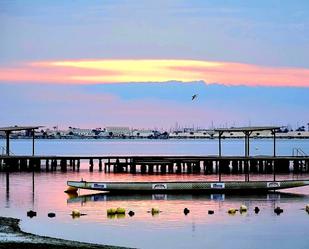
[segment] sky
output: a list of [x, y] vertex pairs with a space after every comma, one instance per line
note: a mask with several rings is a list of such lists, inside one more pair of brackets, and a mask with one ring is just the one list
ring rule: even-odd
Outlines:
[[[80, 0], [71, 1], [49, 0], [29, 0], [25, 1], [1, 0], [0, 5], [0, 126], [29, 124], [66, 127], [70, 126], [81, 127], [126, 126], [141, 128], [164, 128], [192, 126], [196, 127], [258, 125], [306, 125], [309, 121], [309, 108], [306, 108], [309, 101], [309, 2], [305, 0], [287, 1], [272, 0], [248, 1], [243, 0], [223, 1], [195, 0], [191, 1], [171, 0], [144, 1]], [[198, 93], [198, 98], [192, 101], [191, 96]]]

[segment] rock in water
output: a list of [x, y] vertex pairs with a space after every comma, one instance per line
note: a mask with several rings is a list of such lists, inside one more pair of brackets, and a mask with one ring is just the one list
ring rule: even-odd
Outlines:
[[37, 216], [37, 212], [36, 212], [32, 210], [31, 210], [27, 212], [27, 216], [31, 218]]
[[283, 209], [279, 208], [281, 207], [277, 207], [274, 209], [274, 213], [277, 213], [275, 214], [280, 215], [282, 212], [283, 214]]
[[48, 213], [48, 217], [51, 218], [53, 218], [57, 215], [54, 213]]

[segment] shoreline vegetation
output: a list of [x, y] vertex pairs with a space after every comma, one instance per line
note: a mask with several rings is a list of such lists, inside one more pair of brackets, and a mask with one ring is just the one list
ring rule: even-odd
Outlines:
[[87, 243], [80, 242], [61, 239], [54, 238], [27, 233], [21, 230], [19, 224], [20, 220], [18, 219], [6, 217], [0, 217], [0, 249], [8, 248], [13, 249], [21, 248], [26, 249], [71, 249], [75, 248], [96, 249], [125, 249], [125, 247], [112, 246]]

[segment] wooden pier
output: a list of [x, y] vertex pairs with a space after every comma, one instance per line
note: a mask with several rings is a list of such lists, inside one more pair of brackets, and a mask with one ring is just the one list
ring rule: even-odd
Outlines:
[[[249, 173], [274, 174], [274, 180], [276, 173], [309, 173], [309, 156], [276, 156], [276, 132], [280, 127], [273, 126], [251, 127], [243, 127], [224, 129], [215, 129], [219, 134], [218, 155], [212, 156], [112, 156], [67, 156], [35, 155], [34, 130], [42, 126], [30, 126], [18, 127], [1, 127], [0, 130], [6, 133], [6, 155], [0, 155], [0, 171], [10, 172], [15, 171], [55, 171], [60, 170], [64, 172], [69, 170], [74, 171], [79, 171], [81, 167], [81, 163], [89, 163], [89, 171], [91, 172], [95, 170], [107, 172], [120, 173], [130, 173], [153, 174], [157, 173], [164, 174], [182, 174], [180, 173], [193, 174], [199, 173], [208, 174], [218, 174], [220, 179], [220, 174], [246, 174], [249, 178]], [[250, 156], [250, 136], [253, 131], [262, 131], [269, 130], [273, 133], [273, 156]], [[222, 135], [227, 132], [243, 132], [245, 135], [245, 156], [222, 156], [221, 149]], [[19, 156], [10, 154], [10, 133], [21, 130], [26, 130], [32, 133], [33, 137], [32, 150], [32, 155], [28, 156]]]
[[192, 174], [196, 173], [211, 174], [231, 174], [254, 173], [268, 174], [275, 173], [309, 173], [309, 157], [299, 157], [293, 156], [289, 157], [271, 156], [246, 157], [234, 156], [142, 156], [0, 156], [0, 171], [55, 171], [59, 170], [64, 172], [69, 171], [79, 171], [82, 163], [87, 164], [90, 172], [95, 170], [99, 171], [118, 173], [131, 173], [152, 174], [157, 173], [164, 174], [183, 173]]

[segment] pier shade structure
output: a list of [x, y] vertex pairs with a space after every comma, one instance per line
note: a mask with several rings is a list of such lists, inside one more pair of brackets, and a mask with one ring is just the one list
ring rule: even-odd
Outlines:
[[264, 131], [271, 131], [273, 136], [273, 156], [276, 157], [276, 132], [282, 127], [274, 126], [258, 126], [256, 127], [244, 127], [224, 128], [219, 128], [214, 130], [214, 131], [219, 133], [219, 154], [220, 158], [222, 155], [221, 144], [222, 136], [226, 133], [239, 132], [243, 132], [245, 136], [245, 157], [249, 157], [250, 153], [250, 137], [253, 132]]
[[10, 156], [10, 134], [15, 131], [30, 131], [32, 134], [32, 154], [34, 157], [35, 149], [35, 130], [40, 128], [44, 126], [12, 126], [10, 127], [0, 127], [0, 131], [4, 132], [6, 136], [6, 155], [9, 156]]

